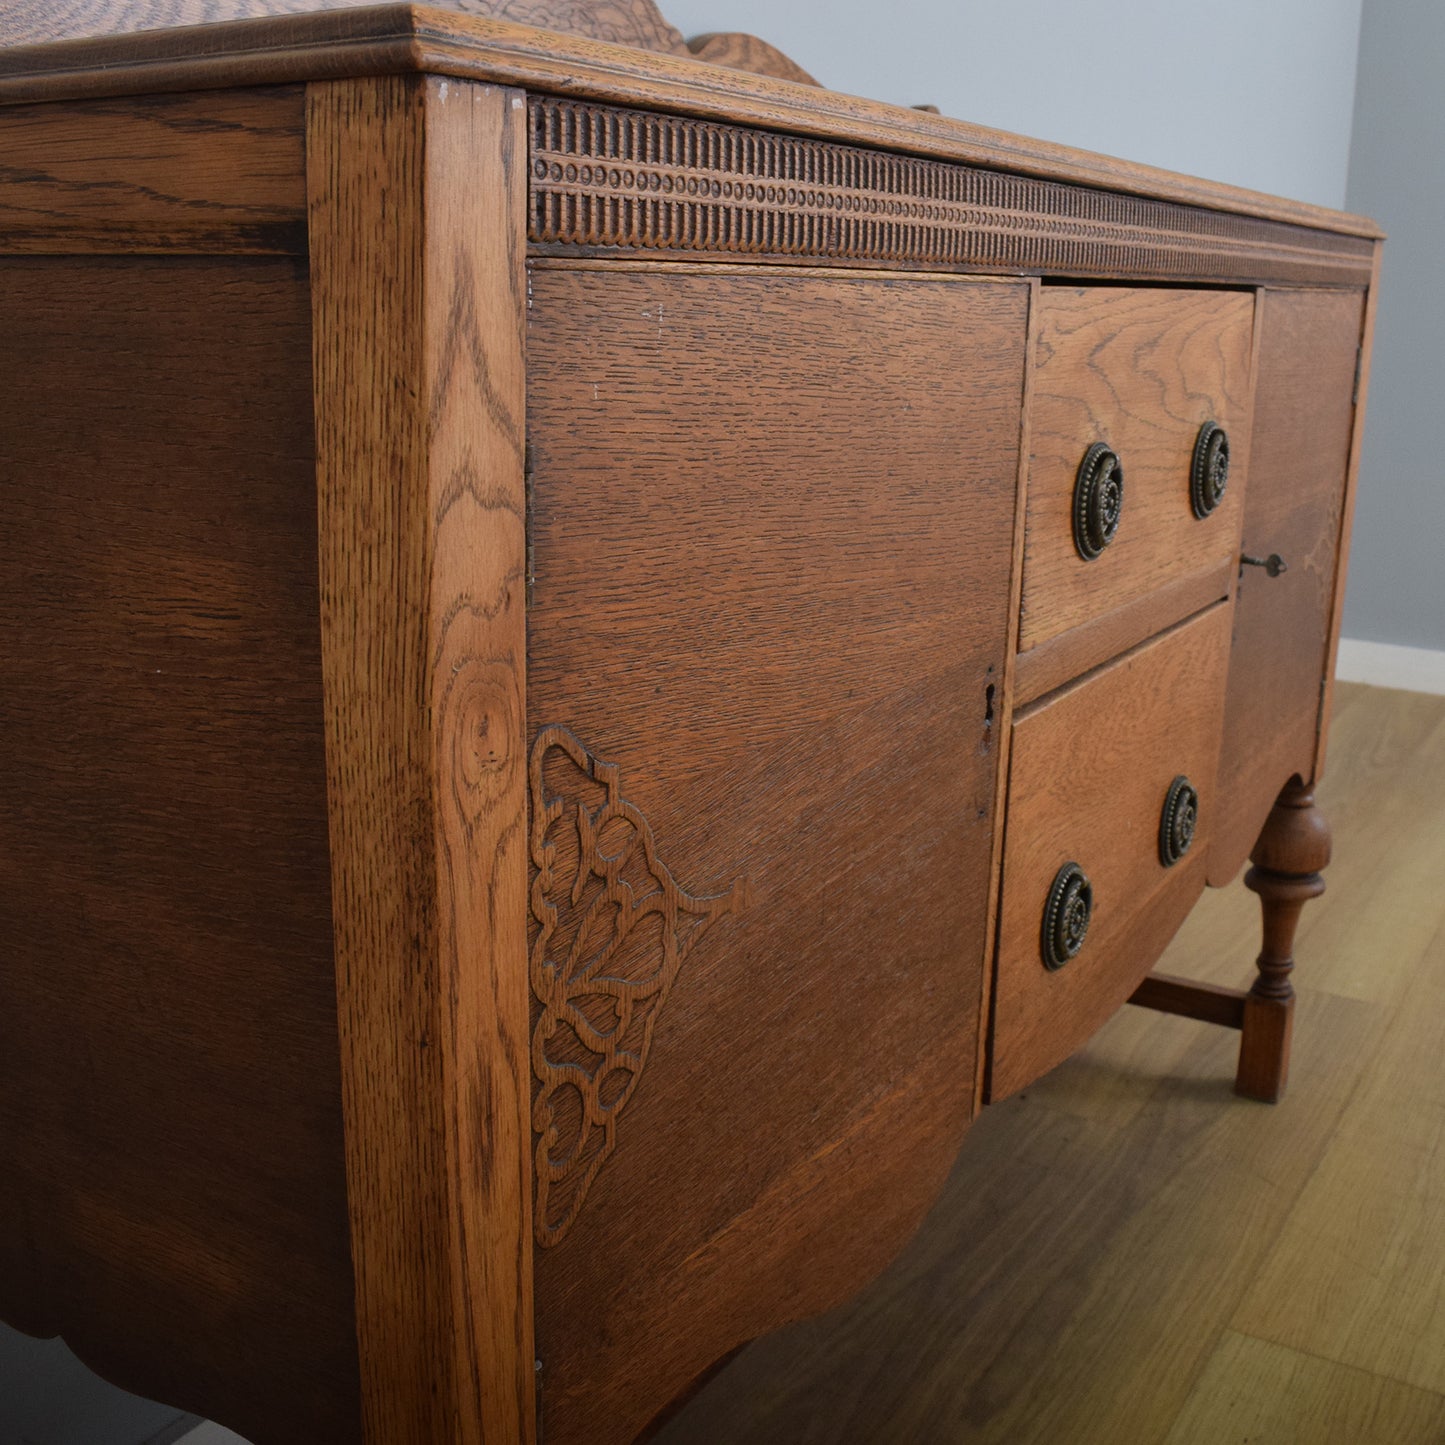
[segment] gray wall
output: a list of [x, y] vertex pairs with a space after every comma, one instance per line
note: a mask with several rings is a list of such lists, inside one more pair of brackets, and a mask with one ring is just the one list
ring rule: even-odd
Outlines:
[[[658, 0], [664, 14], [688, 36], [714, 30], [744, 30], [771, 41], [830, 88], [904, 104], [928, 102], [957, 118], [1338, 208], [1344, 202], [1361, 0], [987, 0], [674, 0]], [[1418, 0], [1422, 11], [1438, 0]]]
[[[661, 0], [665, 14], [687, 34], [741, 28], [772, 41], [832, 88], [901, 103], [928, 102], [959, 118], [1335, 207], [1344, 201], [1361, 0], [1012, 0], [1009, 4], [936, 0], [791, 0]], [[1438, 59], [1445, 19], [1435, 0], [1370, 0], [1368, 73], [1362, 77], [1365, 127], [1357, 152], [1353, 205], [1379, 215], [1396, 230], [1391, 275], [1377, 369], [1369, 480], [1361, 505], [1359, 552], [1348, 617], [1365, 635], [1425, 641], [1431, 628], [1401, 622], [1445, 569], [1421, 567], [1417, 588], [1401, 588], [1394, 607], [1393, 527], [1403, 515], [1407, 541], [1423, 549], [1419, 506], [1404, 493], [1428, 477], [1422, 427], [1410, 433], [1420, 450], [1377, 446], [1393, 408], [1424, 415], [1418, 399], [1439, 375], [1426, 370], [1410, 385], [1410, 357], [1430, 358], [1426, 313], [1410, 310], [1407, 275], [1425, 275], [1425, 223], [1441, 215], [1441, 117], [1429, 109], [1428, 60], [1412, 47], [1427, 30]], [[151, 1436], [175, 1412], [143, 1405], [93, 1382], [60, 1345], [38, 1346], [0, 1328], [0, 1443], [27, 1437], [38, 1445], [127, 1445]], [[1421, 161], [1420, 138], [1433, 135], [1433, 193], [1399, 186], [1377, 204], [1371, 187]], [[1396, 64], [1415, 78], [1398, 120], [1390, 115]], [[1445, 495], [1436, 492], [1433, 536], [1445, 536]], [[1398, 476], [1401, 488], [1393, 494], [1376, 472]], [[1412, 261], [1408, 228], [1418, 237]], [[1398, 143], [1408, 125], [1411, 144]]]
[[1374, 216], [1390, 234], [1385, 249], [1344, 630], [1347, 637], [1445, 650], [1445, 571], [1440, 552], [1445, 539], [1445, 424], [1445, 373], [1440, 362], [1445, 321], [1445, 109], [1445, 5], [1439, 0], [1367, 0], [1361, 37], [1356, 117], [1348, 184], [1349, 208]]

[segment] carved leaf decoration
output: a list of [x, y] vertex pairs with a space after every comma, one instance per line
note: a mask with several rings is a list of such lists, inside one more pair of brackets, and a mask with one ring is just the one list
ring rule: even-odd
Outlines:
[[740, 878], [726, 894], [695, 898], [682, 889], [659, 858], [651, 827], [636, 807], [621, 796], [618, 767], [594, 756], [565, 728], [550, 725], [538, 733], [530, 758], [533, 941], [530, 958], [531, 984], [541, 1010], [532, 1037], [532, 1065], [539, 1086], [534, 1099], [536, 1239], [545, 1247], [557, 1243], [572, 1225], [601, 1166], [615, 1149], [617, 1122], [638, 1086], [661, 1009], [689, 953], [717, 919], [746, 906], [746, 884]]
[[711, 63], [756, 74], [770, 76], [817, 88], [819, 82], [773, 45], [757, 37], [743, 32], [711, 32], [688, 38], [688, 50], [699, 59]]
[[628, 46], [683, 56], [691, 54], [681, 33], [664, 18], [653, 0], [443, 0], [443, 8], [453, 8]]

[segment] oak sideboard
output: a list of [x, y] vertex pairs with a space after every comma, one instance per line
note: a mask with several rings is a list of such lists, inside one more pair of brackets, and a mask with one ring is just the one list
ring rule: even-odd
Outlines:
[[[755, 1336], [843, 1300], [882, 1268], [924, 1217], [978, 1110], [1053, 1068], [1128, 1000], [1240, 1030], [1239, 1092], [1276, 1101], [1288, 1070], [1293, 928], [1330, 854], [1312, 790], [1323, 762], [1381, 240], [1369, 221], [828, 92], [762, 40], [727, 34], [686, 41], [644, 0], [479, 0], [453, 9], [263, 0], [17, 0], [0, 19], [0, 708], [0, 1319], [67, 1342], [110, 1380], [225, 1423], [260, 1445], [608, 1445], [637, 1438], [718, 1361]], [[1201, 891], [1246, 869], [1263, 906], [1264, 946], [1234, 992], [1151, 971]]]

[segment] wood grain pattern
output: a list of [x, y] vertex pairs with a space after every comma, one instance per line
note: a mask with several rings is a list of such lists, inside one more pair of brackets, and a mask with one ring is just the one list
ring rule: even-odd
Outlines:
[[1415, 964], [1411, 987], [1388, 1015], [1390, 1026], [1376, 1050], [1362, 1058], [1361, 1086], [1340, 1121], [1340, 1142], [1294, 1207], [1258, 1279], [1231, 1321], [1235, 1329], [1436, 1393], [1445, 1393], [1445, 1324], [1439, 1311], [1439, 1242], [1445, 1233], [1438, 1127], [1441, 1096], [1438, 1062], [1445, 1039], [1441, 960], [1445, 955], [1436, 895], [1421, 895], [1396, 912], [1424, 907], [1435, 918], [1435, 932]]
[[[486, 14], [322, 0], [328, 12], [0, 51], [0, 297], [18, 315], [19, 443], [23, 572], [8, 592], [23, 701], [0, 703], [22, 778], [19, 814], [0, 825], [0, 893], [22, 947], [0, 1026], [0, 1147], [26, 1185], [0, 1194], [3, 1313], [66, 1334], [106, 1372], [274, 1441], [533, 1442], [627, 1441], [713, 1364], [756, 1334], [836, 1303], [884, 1263], [921, 1220], [982, 1094], [1016, 1090], [1089, 1034], [1162, 951], [1213, 870], [1212, 822], [1235, 840], [1297, 744], [1320, 759], [1360, 413], [1339, 403], [1343, 347], [1379, 262], [1371, 223], [823, 92], [763, 42], [719, 36], [699, 49], [772, 76], [698, 63], [647, 0], [457, 0]], [[1147, 1183], [1114, 1197], [1088, 1171], [1216, 1150], [1212, 1044], [1168, 1054], [1202, 1091], [1135, 1148], [1117, 1114], [1146, 1113], [1127, 1076], [1060, 1096], [1018, 1167], [976, 1182], [999, 1227], [1029, 1170], [1086, 1172], [1056, 1216], [1081, 1234], [1058, 1285], [979, 1333], [973, 1314], [1006, 1250], [935, 1310], [952, 1332], [925, 1348], [981, 1356], [987, 1391], [1018, 1398], [950, 1414], [1015, 1444], [1077, 1403], [1117, 1439], [1162, 1438], [1164, 1426], [1108, 1379], [1119, 1349], [1159, 1368], [1176, 1415], [1269, 1244], [1233, 1236], [1303, 1186], [1402, 962], [1309, 1000], [1332, 1058], [1299, 1061], [1325, 1108], [1283, 1143], [1242, 1135], [1195, 1234], [1173, 1239]], [[1307, 547], [1303, 589], [1250, 596], [1230, 676], [1241, 789], [1228, 814], [1214, 783], [1241, 516]], [[1126, 454], [1126, 533], [1085, 576], [1046, 514], [1099, 430]], [[1039, 896], [1064, 835], [1090, 852], [1099, 911], [1083, 958], [1049, 976], [1037, 961]], [[252, 0], [21, 1], [0, 22], [39, 35], [243, 15]], [[859, 1369], [837, 1377], [862, 1440], [938, 1438], [907, 1367], [864, 1402]], [[1235, 470], [1225, 510], [1201, 524], [1188, 511], [1187, 460], [1206, 416], [1232, 431]], [[1279, 990], [1184, 992], [1164, 981], [1141, 994], [1229, 1024], [1289, 1020]], [[1204, 830], [1168, 873], [1154, 851], [1162, 792], [1183, 771], [1204, 794]], [[1275, 472], [1256, 510], [1245, 482], [1253, 377], [1262, 373]], [[1256, 859], [1275, 897], [1265, 974], [1279, 982], [1300, 881]], [[133, 1152], [193, 1167], [158, 1222]], [[1338, 926], [1373, 953], [1379, 904], [1361, 884]], [[167, 1045], [198, 1107], [149, 1102]], [[1097, 1322], [1107, 1342], [1055, 1362], [1026, 1326], [1053, 1340]], [[1215, 1333], [1174, 1343], [1159, 1322], [1200, 1302]], [[162, 698], [146, 664], [176, 656], [195, 669]], [[196, 1338], [174, 1343], [166, 1291], [198, 1314]], [[106, 655], [84, 669], [63, 651], [86, 626]], [[73, 375], [103, 393], [95, 414], [58, 395]], [[1222, 1261], [1202, 1286], [1174, 1268], [1180, 1256]], [[1416, 922], [1392, 926], [1404, 957], [1428, 947]], [[794, 1414], [792, 1440], [828, 1430], [819, 1411]], [[1132, 1289], [1108, 1277], [1119, 1259], [1149, 1264]], [[1432, 877], [1443, 855], [1427, 838], [1411, 868]], [[116, 377], [157, 392], [125, 411]], [[212, 744], [236, 753], [196, 783]], [[90, 335], [81, 307], [117, 302]], [[52, 1094], [22, 1119], [33, 1077]], [[1115, 1250], [1089, 1281], [1090, 1246]]]
[[1155, 972], [1147, 976], [1130, 997], [1129, 1002], [1133, 1005], [1179, 1016], [1196, 1019], [1235, 1029], [1243, 1028], [1245, 991], [1207, 983], [1199, 983]]
[[[1049, 1445], [1110, 1445], [1163, 1438], [1217, 1342], [1220, 1329], [1260, 1266], [1282, 1214], [1324, 1152], [1342, 1103], [1338, 1082], [1321, 1068], [1311, 1070], [1311, 1112], [1265, 1132], [1240, 1116], [1278, 1120], [1280, 1113], [1228, 1098], [1234, 1035], [1183, 1021], [1158, 1021], [1131, 1009], [1078, 1059], [978, 1120], [939, 1206], [902, 1259], [865, 1295], [829, 1316], [755, 1343], [662, 1434], [657, 1445], [783, 1445], [810, 1439], [853, 1445]], [[1349, 1000], [1324, 1000], [1306, 1022], [1333, 1049], [1355, 1049], [1372, 1037], [1367, 1009]], [[1138, 1043], [1129, 1026], [1142, 1020], [1164, 1036]], [[1332, 1060], [1339, 1075], [1351, 1078], [1348, 1056]]]
[[1356, 493], [1367, 405], [1381, 268], [1383, 260], [1383, 241], [1377, 241], [1369, 286], [1365, 298], [1362, 333], [1354, 386], [1354, 413], [1335, 572], [1332, 612], [1328, 634], [1324, 672], [1324, 688], [1315, 758], [1315, 777], [1322, 775], [1332, 710], [1332, 697], [1336, 671], [1350, 556]]
[[537, 1085], [534, 1103], [535, 1234], [540, 1245], [557, 1245], [575, 1220], [593, 1180], [615, 1149], [617, 1123], [642, 1078], [660, 1012], [687, 957], [718, 920], [747, 906], [748, 892], [741, 878], [727, 891], [695, 897], [680, 887], [659, 855], [653, 832], [644, 815], [624, 797], [618, 767], [593, 755], [565, 727], [540, 728], [531, 748], [530, 791], [533, 866], [531, 979], [539, 1009], [531, 1046]]
[[390, 1442], [531, 1440], [534, 1428], [527, 1073], [525, 653], [521, 202], [524, 131], [521, 96], [439, 79], [341, 82], [312, 90], [308, 127], [321, 537], [321, 604], [343, 1090], [366, 1438]]
[[84, 1361], [126, 1388], [226, 1422], [250, 1438], [285, 1445], [356, 1438], [358, 1393], [332, 956], [310, 394], [310, 322], [305, 265], [288, 258], [10, 258], [0, 261], [0, 381], [6, 400], [0, 455], [5, 564], [0, 570], [0, 735], [6, 802], [0, 821], [0, 1315], [36, 1335], [62, 1334]]
[[1291, 981], [1295, 932], [1304, 905], [1325, 891], [1321, 873], [1331, 858], [1331, 832], [1325, 816], [1315, 803], [1313, 786], [1292, 782], [1284, 788], [1271, 811], [1251, 855], [1253, 865], [1245, 876], [1245, 886], [1261, 897], [1263, 944], [1257, 960], [1257, 975], [1246, 997], [1236, 1091], [1246, 1097], [1270, 1103], [1278, 1102], [1287, 1084], [1295, 993]]
[[1129, 274], [1164, 280], [1292, 279], [1338, 283], [1363, 280], [1367, 242], [1027, 178], [681, 117], [532, 96], [531, 239], [554, 254], [621, 248], [802, 258], [848, 265], [867, 261], [927, 269], [994, 270], [1076, 276]]
[[[0, 21], [0, 45], [28, 45], [97, 36], [373, 6], [376, 0], [10, 0]], [[436, 10], [491, 17], [549, 30], [570, 32], [610, 43], [682, 55], [690, 53], [680, 33], [664, 19], [652, 0], [433, 0]]]
[[[1300, 242], [1329, 249], [1329, 235], [1373, 239], [1383, 234], [1371, 220], [960, 122], [948, 118], [698, 62], [421, 6], [396, 4], [310, 15], [285, 16], [186, 33], [161, 31], [0, 51], [0, 104], [209, 87], [284, 83], [360, 74], [424, 72], [516, 86], [608, 104], [637, 106], [943, 160], [1278, 222], [1310, 231]], [[1356, 258], [1360, 284], [1367, 278], [1372, 252], [1370, 245], [1343, 244], [1338, 250]]]
[[0, 109], [0, 253], [164, 252], [305, 254], [304, 92], [298, 86], [201, 94], [151, 96], [141, 100], [89, 101], [67, 106], [38, 105]]
[[817, 86], [818, 82], [780, 50], [756, 36], [740, 32], [711, 32], [688, 38], [687, 49], [700, 60], [761, 75], [767, 75], [805, 85]]
[[1129, 600], [1018, 655], [1016, 662], [1014, 704], [1021, 707], [1117, 656], [1139, 640], [1232, 595], [1238, 571], [1237, 561], [1230, 557], [1212, 572], [1193, 572]]
[[1029, 287], [1016, 283], [541, 263], [533, 265], [528, 343], [535, 577], [529, 629], [529, 714], [542, 726], [564, 726], [617, 767], [670, 869], [690, 887], [713, 894], [744, 878], [749, 906], [716, 923], [692, 951], [657, 1022], [646, 1071], [584, 1206], [563, 1242], [536, 1255], [537, 1334], [547, 1441], [627, 1441], [698, 1375], [744, 1339], [837, 1301], [885, 1261], [920, 1220], [971, 1115], [997, 762], [997, 689], [1005, 658]]
[[[1438, 1092], [1445, 900], [1435, 882], [1443, 843], [1438, 800], [1445, 783], [1445, 699], [1340, 685], [1329, 775], [1320, 796], [1337, 829], [1331, 888], [1301, 921], [1300, 1019], [1291, 1096], [1278, 1110], [1231, 1098], [1237, 1036], [1223, 1029], [1130, 1009], [1117, 1014], [1079, 1055], [975, 1123], [938, 1207], [890, 1272], [843, 1308], [750, 1345], [661, 1435], [656, 1445], [792, 1445], [804, 1439], [855, 1445], [1118, 1445], [1122, 1441], [1218, 1442], [1258, 1438], [1266, 1445], [1321, 1440], [1434, 1443], [1425, 1399], [1442, 1397], [1437, 1286], [1445, 1258], [1439, 1207], [1445, 1156], [1432, 1142]], [[1244, 982], [1257, 936], [1257, 900], [1235, 887], [1207, 893], [1160, 964], [1171, 972], [1221, 983]], [[1227, 1331], [1284, 1346], [1283, 1352], [1226, 1351]], [[1356, 1433], [1330, 1434], [1325, 1412]]]
[[[1229, 631], [1229, 608], [1218, 605], [1080, 683], [1020, 714], [1014, 728], [990, 1067], [990, 1098], [997, 1100], [1016, 1092], [1079, 1046], [1124, 1002], [1150, 969], [1204, 888], [1204, 864], [1217, 793], [1214, 783]], [[1044, 967], [1040, 947], [1041, 918], [1055, 873], [1069, 860], [1081, 865], [1093, 885], [1093, 916], [1082, 952], [1056, 972]], [[1162, 866], [1157, 852], [1161, 809], [1173, 778], [1186, 774], [1200, 796], [1199, 829], [1192, 849], [1172, 869]]]
[[1353, 389], [1363, 321], [1363, 292], [1269, 291], [1261, 293], [1253, 442], [1243, 522], [1242, 550], [1257, 557], [1279, 552], [1290, 570], [1273, 579], [1257, 568], [1244, 568], [1238, 585], [1221, 764], [1222, 807], [1211, 852], [1210, 881], [1220, 886], [1238, 874], [1280, 790], [1293, 774], [1308, 782], [1314, 776], [1351, 443], [1355, 419]]
[[[1251, 1290], [1230, 1320], [1232, 1327], [1264, 1339], [1436, 1393], [1445, 1393], [1439, 1309], [1442, 1158], [1437, 1142], [1441, 1000], [1445, 990], [1445, 914], [1436, 880], [1442, 844], [1438, 800], [1445, 781], [1445, 699], [1340, 685], [1331, 771], [1319, 794], [1335, 825], [1337, 847], [1330, 891], [1304, 911], [1299, 942], [1311, 965], [1295, 977], [1303, 1001], [1322, 988], [1368, 1005], [1381, 1019], [1378, 1040], [1357, 1056], [1355, 1089], [1338, 1126], [1336, 1143], [1295, 1204]], [[1311, 1046], [1309, 1025], [1302, 1022], [1295, 1061], [1302, 1064]], [[1308, 1106], [1297, 1080], [1286, 1108], [1297, 1111]]]
[[[994, 816], [1005, 824], [995, 830], [990, 861], [985, 958], [992, 964], [996, 961], [1003, 859], [1007, 827], [1007, 800], [1014, 734], [1014, 719], [1020, 687], [1018, 637], [1026, 524], [1026, 490], [1036, 367], [1025, 365], [1018, 471], [1018, 485], [1013, 523], [1008, 610], [1008, 638], [1002, 681], [994, 699], [996, 705], [994, 722], [998, 736], [999, 760], [995, 787]], [[977, 1014], [977, 1060], [974, 1101], [976, 1113], [987, 1101], [989, 1058], [989, 1033], [992, 1027], [995, 967], [984, 970]], [[1028, 331], [1025, 356], [1035, 355], [1041, 321], [1040, 282], [1030, 282]]]
[[[1020, 646], [1024, 652], [1151, 594], [1163, 603], [1188, 575], [1210, 584], [1236, 560], [1247, 478], [1253, 298], [1247, 294], [1146, 289], [1050, 287], [1043, 294], [1032, 431]], [[1085, 562], [1076, 551], [1071, 518], [1080, 459], [1094, 442], [1106, 443], [1118, 456], [1124, 472], [1124, 500], [1117, 535], [1097, 559]], [[1190, 507], [1189, 470], [1199, 428], [1208, 419], [1224, 427], [1231, 440], [1230, 481], [1221, 506], [1202, 521]], [[1130, 645], [1178, 618], [1153, 612], [1129, 616], [1139, 630], [1116, 641]]]
[[1445, 1436], [1445, 1399], [1362, 1370], [1343, 1369], [1335, 1363], [1232, 1331], [1226, 1331], [1165, 1440], [1163, 1445], [1219, 1445], [1223, 1441], [1246, 1441], [1253, 1445], [1391, 1445], [1437, 1445]]
[[[1294, 982], [1303, 996], [1307, 986], [1394, 1009], [1406, 997], [1414, 971], [1429, 950], [1440, 922], [1430, 908], [1401, 908], [1401, 895], [1415, 892], [1426, 898], [1445, 865], [1445, 831], [1439, 828], [1436, 758], [1445, 764], [1445, 731], [1440, 728], [1440, 700], [1427, 695], [1403, 693], [1390, 698], [1391, 707], [1337, 706], [1334, 727], [1342, 745], [1320, 790], [1321, 799], [1328, 797], [1337, 864], [1331, 866], [1328, 890], [1320, 902], [1305, 909], [1296, 938], [1303, 966]], [[1390, 782], [1401, 759], [1413, 759], [1419, 793], [1406, 796]], [[1347, 697], [1378, 698], [1368, 690], [1348, 688]], [[1373, 799], [1382, 791], [1388, 800], [1378, 806]], [[1343, 797], [1354, 813], [1341, 811]], [[1300, 1108], [1298, 1090], [1290, 1102]], [[1309, 1047], [1302, 1037], [1300, 1053]]]

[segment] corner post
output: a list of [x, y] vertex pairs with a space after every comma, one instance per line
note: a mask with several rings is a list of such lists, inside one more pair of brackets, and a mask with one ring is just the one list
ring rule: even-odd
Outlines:
[[339, 1032], [362, 1415], [368, 1445], [529, 1445], [535, 1437], [526, 898], [524, 363], [526, 105], [520, 91], [411, 74], [316, 83], [308, 91], [307, 148], [324, 690]]
[[1245, 1097], [1272, 1103], [1282, 1098], [1287, 1082], [1295, 994], [1291, 981], [1294, 936], [1304, 904], [1326, 889], [1321, 873], [1330, 860], [1331, 838], [1327, 820], [1314, 801], [1313, 785], [1304, 785], [1296, 777], [1283, 789], [1270, 813], [1251, 856], [1252, 865], [1243, 881], [1261, 900], [1263, 919], [1263, 946], [1257, 962], [1258, 975], [1245, 1000], [1235, 1092]]

